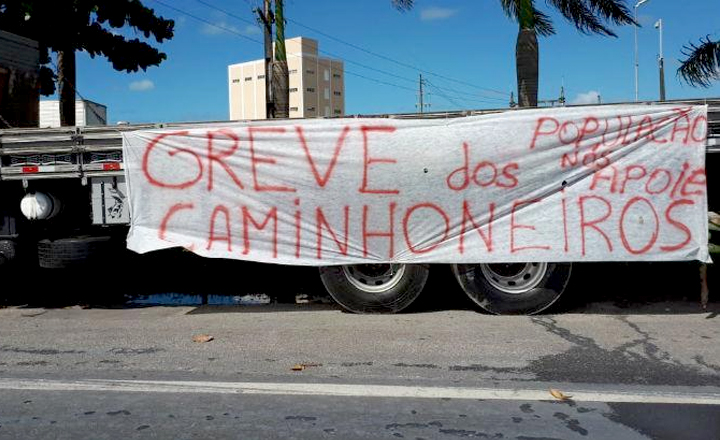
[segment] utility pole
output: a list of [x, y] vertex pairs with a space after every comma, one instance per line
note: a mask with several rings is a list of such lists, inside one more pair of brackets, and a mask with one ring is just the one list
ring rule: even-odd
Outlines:
[[424, 113], [424, 108], [430, 106], [430, 104], [425, 104], [424, 101], [424, 91], [423, 87], [425, 83], [425, 79], [424, 81], [421, 73], [419, 76], [419, 92], [418, 99], [419, 97], [419, 102], [417, 105], [418, 109], [418, 113]]
[[275, 108], [272, 91], [273, 87], [273, 61], [272, 38], [272, 26], [274, 19], [271, 7], [271, 0], [264, 0], [264, 8], [262, 11], [257, 7], [255, 11], [258, 15], [259, 19], [263, 25], [264, 33], [264, 46], [265, 58], [264, 62], [265, 72], [265, 87], [266, 109], [266, 119], [275, 118]]
[[419, 74], [419, 113], [423, 114], [423, 105], [424, 107], [423, 98], [424, 98], [423, 93], [423, 83], [422, 74]]
[[659, 67], [659, 87], [660, 101], [665, 101], [666, 97], [665, 92], [664, 63], [663, 50], [663, 26], [662, 19], [658, 19], [658, 20], [655, 24], [655, 28], [659, 29], [659, 55], [658, 59]]
[[639, 102], [639, 75], [638, 34], [638, 24], [637, 26], [638, 18], [638, 8], [649, 0], [639, 0], [634, 7], [634, 19], [636, 23], [634, 26], [634, 39], [635, 77], [635, 102]]

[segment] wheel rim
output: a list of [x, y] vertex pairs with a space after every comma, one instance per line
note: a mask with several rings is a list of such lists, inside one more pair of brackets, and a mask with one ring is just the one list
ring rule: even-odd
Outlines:
[[396, 286], [401, 280], [405, 270], [405, 265], [401, 264], [364, 264], [362, 265], [355, 265], [343, 266], [343, 272], [350, 283], [357, 288], [363, 291], [368, 292], [377, 293], [386, 291]]
[[489, 283], [495, 288], [505, 293], [512, 294], [519, 294], [526, 293], [540, 284], [547, 271], [547, 263], [519, 263], [497, 264], [480, 264], [480, 269], [488, 283]]

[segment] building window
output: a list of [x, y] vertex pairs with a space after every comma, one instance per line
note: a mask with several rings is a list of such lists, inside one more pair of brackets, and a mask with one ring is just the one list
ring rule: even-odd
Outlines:
[[293, 69], [289, 71], [289, 74], [297, 74], [297, 69]]
[[232, 83], [239, 83], [240, 81], [240, 79], [232, 79]]
[[305, 90], [308, 92], [315, 92], [315, 88], [309, 87]]
[[264, 79], [265, 77], [265, 75], [259, 75], [258, 74], [257, 79]]
[[289, 91], [291, 93], [296, 92], [299, 90], [296, 88], [290, 88]]
[[306, 73], [309, 74], [315, 74], [315, 71], [313, 70], [308, 69], [307, 71], [306, 69]]
[[330, 73], [328, 69], [325, 69], [324, 72], [324, 77], [325, 81], [329, 81], [330, 79]]
[[325, 88], [324, 91], [324, 99], [330, 99], [329, 92], [329, 88]]
[[341, 96], [341, 92], [337, 91], [335, 91], [333, 92], [334, 96]]
[[341, 77], [341, 75], [336, 73], [334, 75], [333, 73], [333, 78], [340, 79]]
[[290, 107], [290, 111], [298, 112], [296, 111], [298, 111], [298, 107]]
[[247, 81], [252, 81], [252, 77], [245, 77], [244, 80]]
[[339, 115], [341, 114], [341, 110], [337, 109], [335, 109], [334, 112], [334, 114]]
[[315, 107], [309, 107], [305, 109], [308, 111], [315, 111]]

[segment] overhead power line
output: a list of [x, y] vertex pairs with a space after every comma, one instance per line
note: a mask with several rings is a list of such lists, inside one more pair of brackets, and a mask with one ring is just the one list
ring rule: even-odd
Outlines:
[[415, 92], [416, 90], [412, 88], [380, 80], [362, 75], [351, 71], [345, 70], [345, 73], [368, 80], [381, 84], [390, 86], [404, 90]]
[[350, 42], [345, 41], [314, 28], [303, 24], [295, 20], [287, 18], [287, 20], [299, 26], [321, 35], [332, 40], [348, 46], [368, 54], [396, 64], [406, 68], [418, 71], [422, 73], [467, 86], [482, 90], [499, 94], [504, 96], [508, 93], [480, 86], [430, 71], [421, 68], [410, 64], [399, 61], [391, 57], [374, 52]]
[[425, 84], [429, 86], [435, 93], [459, 109], [465, 107], [457, 102], [461, 101], [469, 103], [474, 103], [495, 104], [494, 102], [490, 102], [485, 100], [474, 98], [476, 97], [465, 95], [460, 96], [446, 93], [440, 88], [427, 80], [425, 80]]
[[[153, 0], [156, 2], [170, 9], [194, 19], [234, 35], [245, 39], [260, 45], [262, 45], [262, 42], [242, 34], [234, 30], [217, 24], [180, 9], [173, 6], [169, 5], [161, 0]], [[380, 80], [356, 73], [345, 69], [345, 73], [354, 76], [377, 83], [409, 91], [415, 91], [414, 89], [396, 84]], [[287, 54], [290, 56], [299, 56], [294, 54]], [[406, 79], [401, 77], [397, 77], [401, 79]]]
[[252, 8], [260, 7], [258, 3], [251, 3], [251, 0], [243, 0]]
[[[160, 0], [153, 0], [156, 2], [177, 12], [188, 16], [194, 19], [214, 27], [243, 38], [258, 44], [264, 44], [260, 41], [254, 39], [234, 30], [217, 24], [175, 7], [169, 5]], [[376, 79], [359, 74], [351, 71], [345, 70], [345, 73], [378, 83], [406, 90], [414, 91], [414, 89]], [[358, 63], [354, 63], [366, 68], [382, 73], [390, 74]], [[392, 76], [404, 80], [408, 79], [397, 75], [389, 74]], [[299, 56], [294, 54], [287, 54], [290, 56]], [[195, 0], [204, 3], [202, 0]], [[351, 61], [346, 60], [344, 61], [352, 63]]]
[[209, 25], [240, 37], [258, 44], [263, 44], [261, 41], [254, 39], [232, 29], [222, 26], [200, 17], [177, 8], [166, 3], [160, 0], [152, 0], [164, 6], [165, 7], [190, 17], [198, 21], [205, 23]]
[[[258, 23], [248, 19], [241, 17], [223, 9], [216, 6], [203, 0], [194, 0], [210, 8], [220, 12], [231, 17], [249, 24], [257, 25]], [[254, 6], [247, 0], [245, 2], [252, 7]]]
[[[235, 30], [218, 24], [168, 4], [161, 0], [153, 0], [157, 3], [167, 8], [213, 27], [224, 31], [236, 36], [263, 46], [263, 42], [247, 36]], [[318, 51], [328, 56], [343, 59], [344, 62], [358, 66], [362, 68], [389, 76], [404, 81], [415, 83], [414, 80], [389, 72], [346, 59], [341, 56], [323, 51]], [[370, 77], [345, 69], [345, 73], [354, 76], [383, 85], [397, 88], [403, 90], [415, 92], [415, 89], [397, 84]], [[215, 9], [241, 21], [252, 24], [256, 24], [251, 21], [228, 12], [209, 4], [202, 0], [195, 0], [198, 2], [213, 9]], [[466, 96], [471, 95], [464, 91], [460, 91], [453, 89], [434, 86], [437, 89], [443, 89], [454, 93], [458, 93]], [[468, 98], [463, 100], [492, 104], [495, 102], [478, 99], [472, 99]], [[486, 97], [489, 99], [502, 102], [501, 98]], [[299, 56], [294, 54], [288, 54], [288, 56]]]
[[[476, 103], [495, 104], [495, 102], [488, 101], [483, 99], [480, 99], [471, 94], [463, 93], [455, 94], [449, 93], [445, 93], [444, 90], [448, 90], [432, 83], [426, 79], [424, 81], [426, 85], [430, 86], [433, 91], [441, 97], [459, 108], [464, 107], [456, 102], [457, 100], [471, 103]], [[497, 100], [502, 100], [499, 98], [491, 98]]]
[[438, 95], [442, 97], [453, 105], [457, 108], [461, 108], [463, 107], [451, 98], [446, 95], [440, 90], [437, 89], [433, 84], [426, 80], [425, 79], [425, 84], [438, 93]]
[[485, 99], [478, 99], [474, 93], [445, 87], [441, 87], [436, 85], [432, 85], [435, 89], [442, 90], [453, 93], [457, 94], [464, 97], [472, 97], [473, 100], [480, 102], [493, 103], [490, 101], [496, 101], [505, 102], [505, 100], [501, 98], [492, 97], [484, 96], [479, 96]]
[[[415, 66], [400, 62], [389, 57], [375, 53], [352, 43], [346, 42], [321, 31], [302, 24], [292, 19], [286, 19], [288, 21], [322, 35], [326, 37], [364, 52], [399, 65], [450, 81], [466, 85], [477, 89], [484, 90], [500, 94], [503, 98], [487, 96], [481, 96], [484, 100], [478, 99], [477, 102], [494, 103], [485, 100], [501, 102], [505, 102], [507, 93], [478, 86], [451, 78], [435, 73], [426, 71]], [[323, 50], [318, 50], [318, 52], [330, 57], [341, 59], [347, 63], [397, 79], [414, 84], [416, 80], [390, 72], [363, 64], [333, 53]], [[212, 9], [243, 22], [251, 24], [256, 24], [250, 20], [246, 19], [214, 5], [204, 0], [194, 0], [197, 2]], [[461, 91], [447, 87], [435, 86], [437, 88], [450, 92], [475, 96], [475, 94], [467, 91]], [[209, 21], [202, 20], [210, 25]]]
[[[339, 55], [325, 51], [319, 50], [317, 51], [328, 56], [340, 59], [349, 64], [351, 64], [404, 81], [408, 81], [414, 83], [414, 80], [386, 71], [347, 59]], [[197, 2], [217, 11], [224, 13], [228, 16], [249, 24], [256, 24], [251, 21], [213, 5], [203, 0], [194, 0]], [[202, 18], [194, 17], [206, 23], [225, 30], [232, 33], [238, 34], [245, 37], [245, 36], [236, 32], [203, 19]], [[190, 14], [173, 7], [171, 7], [159, 0], [154, 0], [159, 3], [169, 7], [175, 11]]]

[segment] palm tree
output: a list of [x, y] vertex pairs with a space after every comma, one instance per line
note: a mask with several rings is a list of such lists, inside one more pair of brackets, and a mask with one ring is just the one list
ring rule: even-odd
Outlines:
[[[554, 35], [555, 31], [550, 17], [535, 7], [535, 0], [500, 0], [501, 6], [508, 17], [519, 24], [519, 31], [516, 46], [516, 67], [519, 103], [522, 107], [537, 107], [538, 85], [538, 65], [539, 55], [537, 35], [546, 36]], [[547, 4], [558, 10], [565, 19], [575, 26], [577, 30], [586, 35], [595, 34], [615, 37], [618, 36], [603, 23], [609, 22], [618, 25], [637, 24], [633, 19], [629, 10], [625, 4], [625, 0], [546, 0]], [[391, 0], [392, 5], [400, 10], [410, 10], [413, 6], [413, 0]]]
[[684, 47], [682, 53], [687, 57], [682, 62], [677, 74], [682, 77], [686, 82], [693, 86], [709, 87], [713, 81], [720, 80], [720, 41], [714, 41], [706, 37], [705, 40], [700, 39], [700, 45], [690, 44]]

